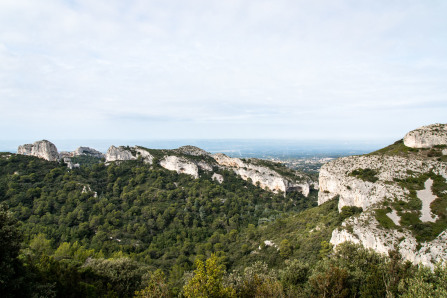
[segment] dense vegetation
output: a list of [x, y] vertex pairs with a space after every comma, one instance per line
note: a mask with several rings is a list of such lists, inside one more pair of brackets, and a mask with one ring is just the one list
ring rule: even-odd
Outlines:
[[403, 263], [395, 253], [391, 259], [353, 245], [342, 245], [334, 254], [329, 241], [332, 231], [345, 218], [361, 212], [361, 208], [345, 207], [339, 215], [336, 199], [317, 207], [315, 190], [306, 198], [298, 193], [274, 194], [254, 186], [228, 171], [219, 172], [225, 177], [222, 184], [213, 181], [205, 171], [199, 179], [166, 170], [156, 165], [148, 166], [141, 159], [107, 165], [93, 160], [84, 160], [84, 166], [70, 170], [65, 165], [28, 156], [1, 154], [0, 159], [0, 278], [0, 293], [2, 297], [99, 297], [167, 297], [181, 295], [188, 297], [322, 297], [384, 297], [388, 295], [414, 297], [419, 293], [428, 293], [435, 296], [445, 294], [446, 267], [440, 267], [434, 273]]

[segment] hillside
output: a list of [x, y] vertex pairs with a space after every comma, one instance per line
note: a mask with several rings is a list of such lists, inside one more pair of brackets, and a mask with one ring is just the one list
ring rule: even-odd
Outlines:
[[433, 267], [435, 263], [447, 259], [447, 191], [447, 138], [447, 125], [436, 124], [417, 129], [408, 133], [403, 139], [387, 147], [367, 155], [342, 158], [324, 165], [321, 170], [319, 180], [319, 204], [326, 202], [336, 196], [339, 197], [339, 211], [345, 206], [361, 207], [363, 211], [360, 215], [344, 220], [343, 227], [335, 230], [332, 235], [331, 243], [337, 245], [346, 241], [351, 241], [385, 254], [396, 247], [404, 258], [416, 264], [420, 263]]
[[[21, 146], [17, 154], [0, 153], [0, 237], [8, 249], [0, 251], [0, 293], [5, 297], [39, 296], [50, 297], [198, 297], [390, 297], [444, 297], [447, 293], [445, 282], [447, 267], [435, 264], [446, 259], [446, 161], [446, 145], [437, 143], [440, 126], [436, 125], [420, 134], [430, 136], [430, 141], [417, 140], [417, 144], [432, 144], [430, 148], [413, 148], [405, 145], [405, 139], [368, 155], [339, 158], [322, 167], [318, 183], [307, 175], [267, 160], [231, 158], [223, 154], [211, 154], [197, 147], [187, 146], [172, 150], [158, 150], [135, 146], [111, 146], [106, 155], [86, 146], [71, 152], [58, 152], [55, 145], [46, 140]], [[412, 265], [405, 260], [430, 266], [434, 271]]]

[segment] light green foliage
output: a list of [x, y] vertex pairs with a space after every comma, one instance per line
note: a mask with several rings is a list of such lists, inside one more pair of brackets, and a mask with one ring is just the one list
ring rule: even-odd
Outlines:
[[223, 280], [224, 270], [223, 265], [219, 265], [217, 256], [213, 253], [210, 258], [207, 259], [205, 263], [199, 260], [196, 261], [196, 266], [197, 268], [194, 272], [193, 278], [184, 286], [183, 291], [185, 297], [235, 297], [235, 292], [233, 288], [223, 286]]
[[140, 291], [136, 291], [134, 297], [139, 298], [165, 298], [171, 296], [165, 276], [163, 272], [159, 269], [154, 272], [149, 274], [145, 283], [146, 287]]
[[46, 235], [40, 233], [32, 239], [29, 246], [32, 251], [37, 255], [52, 255], [53, 251], [52, 247], [51, 246], [51, 240], [46, 238]]
[[277, 274], [275, 270], [269, 269], [266, 263], [257, 261], [253, 265], [246, 267], [242, 272], [234, 271], [227, 279], [227, 283], [235, 289], [238, 297], [284, 297], [283, 286], [277, 278]]
[[414, 276], [406, 278], [401, 281], [399, 285], [399, 289], [402, 294], [401, 297], [409, 298], [430, 297], [439, 298], [443, 297], [447, 297], [447, 264], [438, 264], [433, 272], [429, 268], [421, 267], [417, 270], [417, 272]]
[[392, 208], [388, 207], [384, 209], [376, 209], [374, 210], [374, 214], [376, 219], [382, 227], [389, 229], [392, 228], [396, 228], [396, 226], [392, 219], [386, 215], [391, 212], [392, 212]]
[[280, 279], [287, 297], [309, 297], [309, 290], [307, 286], [308, 279], [310, 274], [310, 268], [309, 264], [307, 264], [295, 259], [296, 260], [287, 260], [285, 263], [286, 267], [280, 271]]

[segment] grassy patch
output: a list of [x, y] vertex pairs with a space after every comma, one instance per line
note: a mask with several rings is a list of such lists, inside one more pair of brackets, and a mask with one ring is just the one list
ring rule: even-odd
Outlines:
[[375, 209], [375, 217], [381, 226], [387, 229], [395, 228], [397, 227], [393, 221], [387, 216], [387, 213], [389, 213], [393, 210], [389, 207], [388, 208], [382, 209]]
[[378, 177], [376, 177], [377, 173], [378, 172], [374, 170], [369, 168], [364, 168], [366, 169], [357, 169], [353, 171], [348, 175], [353, 176], [364, 181], [368, 181], [373, 183], [377, 181], [378, 179]]
[[408, 147], [404, 145], [403, 139], [397, 141], [393, 144], [379, 150], [373, 152], [368, 155], [383, 155], [383, 154], [387, 155], [391, 155], [406, 156], [411, 152], [418, 152], [418, 149]]

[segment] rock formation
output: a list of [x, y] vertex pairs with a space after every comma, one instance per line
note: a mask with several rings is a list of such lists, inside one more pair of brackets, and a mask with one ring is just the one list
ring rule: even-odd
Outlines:
[[99, 158], [104, 158], [104, 154], [92, 148], [88, 147], [79, 147], [73, 152], [73, 156], [78, 156], [85, 155], [94, 157]]
[[59, 156], [56, 146], [52, 143], [46, 140], [42, 140], [36, 142], [32, 144], [27, 144], [19, 146], [18, 149], [17, 154], [28, 155], [34, 156], [50, 161], [58, 161], [60, 157]]
[[160, 161], [160, 165], [165, 168], [169, 170], [175, 171], [180, 174], [181, 173], [187, 174], [192, 176], [196, 179], [199, 178], [198, 167], [196, 164], [184, 158], [176, 156], [166, 156], [165, 158]]
[[430, 148], [437, 145], [447, 145], [447, 124], [431, 124], [433, 125], [424, 126], [410, 132], [405, 135], [404, 139], [404, 143], [407, 147], [416, 148]]
[[153, 160], [153, 156], [146, 150], [141, 147], [136, 146], [134, 147], [126, 147], [122, 146], [116, 147], [112, 145], [108, 150], [105, 156], [106, 164], [113, 161], [117, 161], [136, 160], [140, 156], [142, 157], [145, 163], [152, 164]]
[[[323, 165], [320, 171], [318, 204], [320, 204], [337, 197], [339, 201], [339, 211], [345, 206], [355, 206], [363, 208], [363, 212], [359, 215], [348, 218], [343, 222], [342, 227], [333, 231], [331, 241], [334, 246], [346, 241], [351, 241], [385, 254], [396, 246], [404, 258], [416, 264], [421, 263], [431, 267], [436, 261], [447, 259], [447, 231], [442, 232], [433, 239], [419, 244], [410, 225], [401, 226], [400, 219], [406, 213], [418, 214], [419, 220], [423, 223], [437, 221], [438, 217], [433, 215], [430, 203], [437, 198], [431, 192], [432, 181], [428, 175], [436, 175], [447, 180], [447, 163], [438, 158], [442, 153], [442, 148], [437, 148], [437, 155], [433, 157], [424, 153], [423, 149], [408, 151], [402, 143], [396, 142], [396, 147], [388, 152], [384, 151], [362, 156], [351, 156], [338, 159]], [[439, 125], [431, 125], [411, 132], [406, 135], [407, 141], [405, 145], [410, 145], [414, 148], [424, 148], [444, 144], [445, 132], [445, 126]], [[395, 228], [387, 227], [378, 222], [377, 214], [381, 209], [394, 224]], [[407, 188], [406, 184], [400, 181], [416, 181], [422, 180], [425, 186], [416, 191]], [[409, 206], [410, 201], [423, 203], [415, 209], [403, 210], [401, 206]]]
[[220, 184], [222, 184], [224, 180], [224, 177], [220, 174], [214, 173], [212, 176], [212, 180], [214, 180], [218, 182]]
[[264, 189], [268, 189], [275, 192], [281, 191], [285, 193], [291, 190], [296, 191], [300, 191], [303, 195], [308, 196], [311, 186], [310, 182], [303, 176], [298, 176], [293, 179], [287, 179], [275, 171], [267, 167], [245, 162], [238, 158], [232, 158], [220, 153], [212, 155], [212, 156], [219, 165], [232, 170], [243, 179], [246, 180], [251, 179], [252, 183], [255, 185], [259, 184], [260, 187]]
[[209, 156], [210, 154], [204, 150], [200, 148], [194, 146], [188, 145], [180, 147], [179, 148], [174, 150], [175, 151], [182, 154], [194, 156]]

